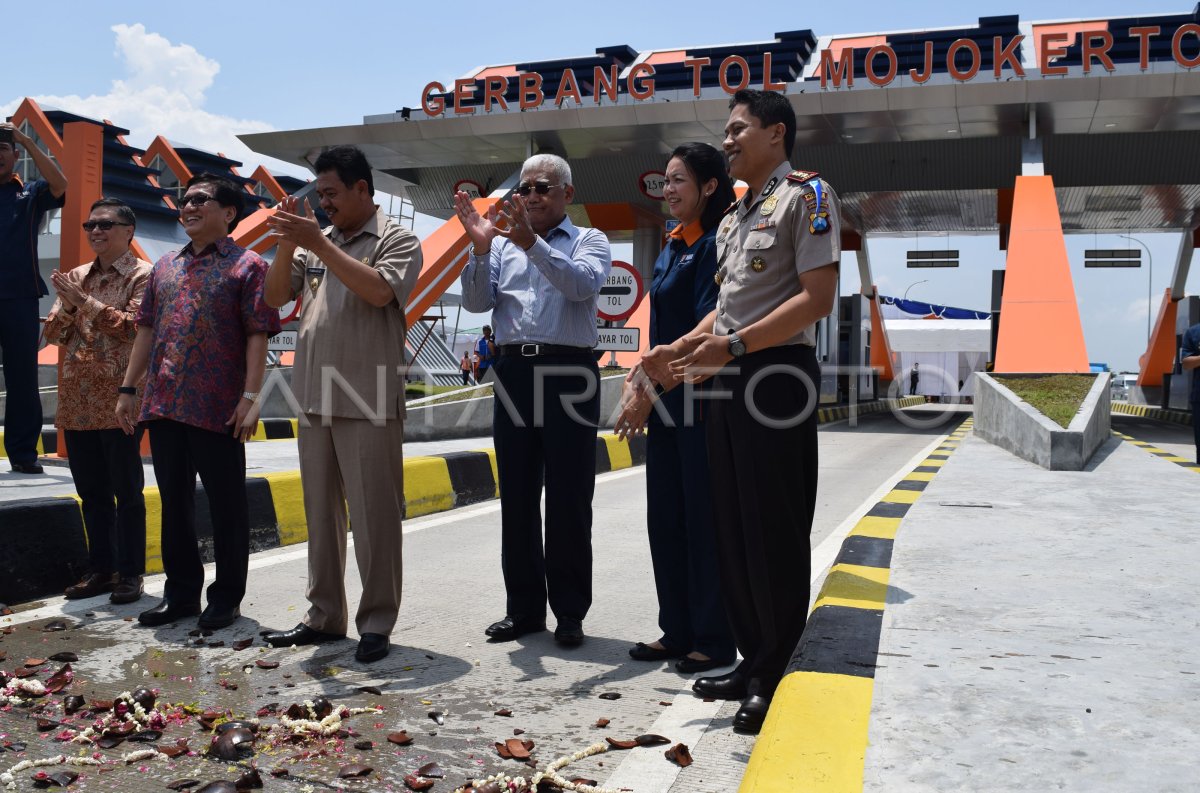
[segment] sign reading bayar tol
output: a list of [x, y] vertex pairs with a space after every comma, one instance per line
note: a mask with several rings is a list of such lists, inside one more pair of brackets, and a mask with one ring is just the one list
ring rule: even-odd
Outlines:
[[[1200, 24], [1189, 22], [1166, 28], [1157, 24], [1134, 25], [1115, 32], [1099, 21], [1095, 30], [1082, 23], [1079, 30], [1036, 29], [1032, 37], [1021, 35], [958, 38], [947, 46], [931, 39], [923, 42], [923, 58], [905, 74], [915, 85], [927, 82], [934, 73], [946, 73], [958, 82], [970, 82], [983, 74], [997, 80], [1027, 77], [1020, 53], [1022, 45], [1035, 47], [1036, 57], [1030, 60], [1042, 77], [1069, 74], [1070, 66], [1060, 62], [1071, 55], [1077, 45], [1084, 75], [1098, 68], [1110, 73], [1117, 69], [1113, 54], [1136, 48], [1138, 66], [1143, 72], [1166, 55], [1165, 45], [1170, 38], [1170, 59], [1185, 70], [1200, 67]], [[455, 80], [451, 89], [439, 81], [429, 82], [422, 91], [421, 108], [430, 117], [537, 108], [551, 100], [556, 108], [569, 100], [577, 105], [615, 103], [622, 95], [636, 101], [650, 100], [656, 95], [658, 70], [667, 63], [641, 61], [624, 68], [615, 63], [591, 66], [590, 70], [569, 67], [545, 76], [537, 71], [488, 72]], [[807, 80], [818, 80], [822, 91], [854, 86], [856, 71], [873, 86], [886, 87], [901, 74], [901, 61], [913, 62], [908, 51], [901, 57], [894, 45], [856, 39], [835, 39], [820, 52], [815, 71]], [[692, 95], [699, 98], [703, 87], [715, 83], [728, 94], [750, 87], [783, 92], [791, 80], [780, 80], [773, 68], [772, 51], [730, 55], [718, 60], [708, 57], [689, 57], [683, 52], [671, 65], [690, 72]]]

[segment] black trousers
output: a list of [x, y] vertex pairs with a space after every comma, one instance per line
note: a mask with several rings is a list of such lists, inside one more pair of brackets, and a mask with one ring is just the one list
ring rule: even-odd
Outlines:
[[31, 464], [37, 461], [37, 443], [41, 432], [43, 416], [38, 387], [37, 349], [40, 331], [38, 300], [34, 298], [0, 299], [0, 352], [2, 356], [6, 398], [4, 424], [4, 446], [10, 462], [14, 464]]
[[[547, 601], [559, 623], [581, 623], [590, 607], [592, 596], [591, 506], [595, 479], [595, 447], [600, 405], [598, 368], [591, 354], [530, 357], [500, 356], [491, 369], [495, 382], [493, 428], [501, 497], [502, 529], [502, 564], [507, 596], [507, 613], [519, 622], [539, 622], [545, 619]], [[543, 541], [540, 502], [543, 486], [546, 494], [545, 536]]]
[[119, 428], [97, 430], [64, 430], [64, 436], [70, 469], [81, 503], [88, 543], [91, 572], [106, 575], [116, 572], [125, 577], [142, 575], [145, 570], [146, 530], [146, 511], [143, 493], [144, 476], [140, 450], [141, 430], [130, 436]]
[[[810, 534], [816, 500], [818, 455], [816, 403], [819, 399], [820, 369], [812, 347], [788, 345], [752, 353], [729, 365], [739, 371], [717, 375], [713, 387], [714, 402], [708, 421], [708, 446], [723, 595], [737, 645], [744, 659], [738, 668], [749, 680], [750, 693], [771, 697], [802, 635], [807, 615], [811, 563]], [[722, 392], [729, 392], [730, 398], [720, 399]]]
[[664, 646], [681, 653], [696, 651], [718, 660], [733, 660], [735, 652], [734, 641], [722, 601], [716, 537], [712, 513], [711, 489], [705, 425], [667, 427], [653, 420], [646, 437], [647, 526], [659, 606], [659, 625]]
[[162, 503], [162, 557], [166, 580], [163, 597], [170, 602], [199, 603], [204, 577], [203, 562], [197, 542], [195, 515], [195, 482], [198, 473], [207, 497], [211, 516], [216, 576], [207, 591], [207, 602], [218, 607], [236, 607], [245, 594], [249, 552], [249, 519], [245, 480], [245, 448], [232, 434], [219, 433], [165, 419], [147, 422], [155, 472]]

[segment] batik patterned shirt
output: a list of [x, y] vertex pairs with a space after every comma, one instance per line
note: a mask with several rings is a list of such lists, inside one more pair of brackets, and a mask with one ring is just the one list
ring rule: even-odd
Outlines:
[[119, 428], [114, 414], [118, 387], [122, 384], [137, 330], [136, 321], [146, 284], [152, 265], [128, 251], [106, 270], [96, 261], [71, 269], [65, 277], [79, 286], [87, 296], [86, 303], [67, 311], [60, 300], [56, 301], [46, 321], [45, 334], [47, 341], [62, 348], [62, 369], [59, 381], [56, 426], [65, 430], [97, 430]]
[[190, 244], [178, 253], [164, 255], [154, 266], [148, 281], [136, 324], [155, 329], [140, 416], [141, 421], [165, 418], [220, 433], [232, 433], [232, 427], [225, 425], [234, 412], [244, 390], [247, 369], [246, 338], [257, 333], [276, 334], [280, 329], [278, 312], [263, 301], [263, 289], [268, 263], [227, 237], [196, 254]]

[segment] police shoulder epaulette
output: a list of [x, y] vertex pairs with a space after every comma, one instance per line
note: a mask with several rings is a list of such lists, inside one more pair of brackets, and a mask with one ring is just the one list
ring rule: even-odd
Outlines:
[[739, 203], [741, 199], [735, 199], [727, 208], [723, 213], [723, 216], [726, 215], [735, 210]]
[[790, 181], [801, 183], [807, 182], [819, 177], [819, 173], [810, 171], [798, 170], [793, 170], [785, 177]]

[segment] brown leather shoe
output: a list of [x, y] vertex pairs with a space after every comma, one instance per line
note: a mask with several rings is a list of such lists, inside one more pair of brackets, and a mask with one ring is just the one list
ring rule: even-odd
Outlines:
[[144, 593], [142, 576], [118, 577], [110, 597], [110, 602], [117, 604], [125, 604], [137, 601]]
[[105, 574], [89, 573], [79, 582], [67, 588], [64, 593], [66, 599], [74, 600], [92, 597], [103, 593], [112, 591], [118, 577], [113, 574]]

